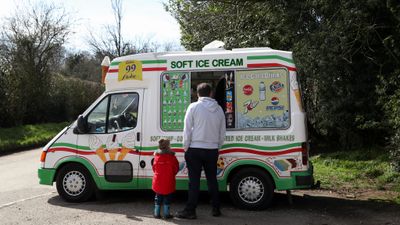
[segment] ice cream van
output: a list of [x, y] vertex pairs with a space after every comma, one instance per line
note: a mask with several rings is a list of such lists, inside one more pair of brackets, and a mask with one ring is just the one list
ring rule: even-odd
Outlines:
[[[197, 100], [196, 85], [205, 81], [212, 85], [214, 97], [224, 110], [227, 130], [224, 144], [219, 151], [219, 159], [217, 165], [217, 173], [220, 192], [229, 192], [233, 202], [238, 207], [248, 209], [263, 209], [271, 202], [275, 190], [289, 190], [310, 188], [313, 183], [313, 168], [308, 156], [306, 117], [302, 104], [295, 64], [291, 52], [264, 48], [247, 48], [224, 50], [222, 42], [212, 42], [198, 52], [185, 51], [181, 52], [151, 53], [138, 54], [115, 58], [111, 62], [103, 61], [105, 92], [72, 124], [65, 128], [44, 147], [41, 157], [41, 165], [38, 171], [40, 184], [51, 185], [55, 182], [59, 195], [67, 201], [78, 202], [87, 200], [98, 190], [118, 190], [151, 189], [153, 173], [152, 169], [153, 155], [158, 146], [158, 140], [162, 138], [169, 139], [179, 161], [179, 169], [176, 186], [177, 190], [188, 190], [188, 172], [182, 145], [183, 136], [184, 116], [189, 104]], [[203, 173], [201, 184], [201, 190], [207, 190], [207, 184]]]

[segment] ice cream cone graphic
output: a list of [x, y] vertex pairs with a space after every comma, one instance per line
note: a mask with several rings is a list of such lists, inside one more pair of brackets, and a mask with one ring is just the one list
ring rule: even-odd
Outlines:
[[118, 157], [118, 160], [123, 160], [129, 151], [135, 148], [135, 136], [133, 131], [132, 133], [128, 133], [127, 135], [122, 138], [122, 143], [121, 141], [122, 146], [121, 151]]
[[291, 88], [293, 91], [296, 98], [296, 100], [300, 109], [302, 109], [301, 97], [298, 83], [296, 77], [297, 76], [296, 73], [292, 73], [290, 77], [290, 80]]
[[121, 149], [121, 151], [118, 156], [118, 160], [123, 160], [127, 154], [131, 149], [127, 148], [123, 146]]
[[104, 162], [108, 161], [107, 160], [105, 154], [105, 150], [102, 143], [100, 139], [95, 136], [90, 136], [89, 139], [89, 145], [90, 149], [96, 149], [96, 153], [100, 159]]
[[297, 90], [294, 90], [294, 92], [297, 102], [299, 105], [300, 107], [301, 105], [301, 98], [299, 89], [295, 89]]
[[101, 64], [102, 74], [102, 83], [106, 82], [105, 81], [105, 78], [109, 68], [110, 64], [110, 58], [107, 56], [106, 55]]
[[114, 148], [114, 149], [109, 150], [109, 154], [110, 160], [115, 160], [115, 157], [118, 151], [118, 148]]
[[107, 161], [105, 154], [105, 149], [103, 147], [99, 147], [96, 151], [96, 153], [104, 163], [105, 162]]
[[119, 145], [116, 137], [110, 136], [107, 138], [106, 145], [106, 146], [108, 150], [110, 160], [114, 160], [119, 148]]

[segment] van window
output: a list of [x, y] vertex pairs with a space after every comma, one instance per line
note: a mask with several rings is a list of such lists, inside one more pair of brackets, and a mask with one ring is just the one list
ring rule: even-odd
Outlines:
[[106, 129], [106, 119], [107, 113], [108, 97], [106, 97], [91, 111], [87, 118], [87, 120], [89, 127], [89, 132], [92, 133], [105, 133]]
[[211, 84], [213, 91], [213, 97], [223, 109], [225, 113], [226, 121], [226, 128], [235, 128], [235, 95], [234, 85], [235, 75], [235, 71], [206, 71], [204, 72], [191, 72], [191, 86], [194, 97], [192, 97], [191, 102], [197, 101], [197, 96], [196, 89], [198, 84], [205, 82]]
[[119, 94], [115, 94], [111, 95], [109, 113], [107, 131], [108, 133], [113, 132], [117, 132], [126, 130], [131, 129], [136, 127], [138, 114], [138, 106], [139, 98], [138, 94], [134, 93], [123, 93]]
[[89, 133], [109, 133], [122, 131], [130, 129], [135, 128], [137, 124], [138, 110], [139, 97], [137, 93], [120, 93], [116, 94], [113, 94], [104, 98], [89, 114], [87, 118], [88, 123], [89, 127]]

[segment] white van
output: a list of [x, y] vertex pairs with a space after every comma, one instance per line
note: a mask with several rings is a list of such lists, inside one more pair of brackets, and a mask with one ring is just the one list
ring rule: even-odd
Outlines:
[[[268, 206], [275, 190], [288, 190], [309, 188], [313, 183], [313, 171], [311, 163], [308, 159], [308, 150], [305, 112], [302, 107], [296, 69], [291, 52], [274, 50], [269, 48], [248, 48], [228, 50], [220, 48], [205, 48], [200, 52], [188, 52], [148, 53], [124, 56], [114, 59], [109, 66], [105, 78], [106, 91], [71, 125], [65, 128], [44, 147], [38, 172], [40, 184], [52, 185], [55, 181], [59, 195], [67, 201], [78, 202], [87, 200], [96, 190], [151, 189], [153, 173], [152, 168], [153, 153], [157, 148], [159, 139], [168, 137], [180, 163], [176, 186], [178, 190], [188, 190], [188, 175], [182, 144], [182, 135], [184, 116], [188, 105], [197, 99], [195, 89], [197, 83], [208, 82], [214, 87], [214, 97], [225, 111], [227, 131], [224, 145], [219, 151], [218, 169], [217, 173], [220, 191], [229, 191], [233, 201], [239, 207], [249, 209], [260, 209]], [[201, 190], [207, 190], [206, 180], [203, 175], [201, 183]]]

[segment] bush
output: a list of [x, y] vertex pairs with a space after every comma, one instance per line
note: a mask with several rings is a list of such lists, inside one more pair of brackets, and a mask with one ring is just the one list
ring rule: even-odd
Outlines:
[[0, 128], [0, 154], [6, 152], [24, 148], [34, 147], [46, 144], [49, 141], [59, 132], [66, 126], [70, 123], [67, 122], [60, 123], [51, 123], [35, 125], [27, 125], [10, 128]]
[[55, 75], [52, 79], [50, 90], [49, 109], [46, 113], [47, 113], [48, 117], [48, 121], [68, 121], [75, 120], [79, 114], [83, 113], [90, 104], [101, 95], [104, 90], [104, 86], [97, 82], [87, 81], [75, 78], [69, 78], [59, 75]]

